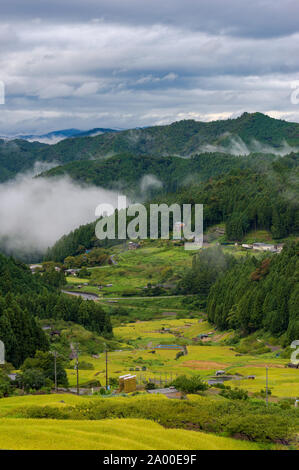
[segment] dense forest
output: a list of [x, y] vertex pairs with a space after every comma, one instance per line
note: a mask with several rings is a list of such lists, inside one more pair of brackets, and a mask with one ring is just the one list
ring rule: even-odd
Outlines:
[[207, 302], [207, 309], [209, 321], [213, 322], [221, 329], [231, 328], [240, 330], [247, 334], [259, 329], [263, 328], [275, 335], [280, 335], [286, 332], [289, 343], [298, 338], [299, 332], [299, 244], [292, 243], [285, 247], [281, 254], [265, 255], [263, 259], [258, 261], [255, 257], [250, 256], [233, 263], [233, 266], [217, 279], [210, 290]]
[[7, 141], [0, 139], [0, 183], [4, 182], [13, 178], [19, 173], [27, 171], [33, 168], [35, 163], [40, 160], [39, 155], [40, 151], [47, 146], [34, 141], [32, 143], [22, 140]]
[[[249, 156], [236, 156], [218, 152], [213, 153], [204, 153], [187, 158], [173, 157], [160, 157], [149, 155], [127, 154], [128, 153], [116, 155], [106, 160], [79, 161], [56, 167], [41, 174], [42, 177], [57, 177], [67, 175], [79, 183], [90, 184], [110, 189], [121, 190], [128, 196], [139, 199], [148, 199], [157, 194], [162, 195], [169, 192], [175, 192], [187, 184], [198, 184], [217, 176], [226, 174], [234, 170], [259, 167], [263, 165], [270, 167], [275, 155], [253, 154]], [[148, 176], [157, 178], [149, 179], [147, 183], [143, 178]]]
[[[284, 157], [277, 158], [273, 161], [265, 159], [261, 159], [258, 167], [255, 161], [251, 168], [239, 168], [239, 164], [228, 173], [211, 178], [203, 182], [190, 182], [174, 191], [162, 191], [149, 202], [157, 203], [204, 204], [204, 225], [205, 229], [215, 224], [225, 222], [227, 240], [240, 241], [250, 230], [263, 229], [270, 231], [274, 239], [280, 240], [290, 235], [299, 233], [299, 188], [298, 184], [299, 172], [299, 154], [291, 154]], [[78, 255], [88, 249], [99, 246], [108, 246], [116, 242], [107, 240], [101, 243], [95, 236], [95, 222], [81, 227], [60, 239], [46, 254], [46, 260], [64, 261], [65, 257]], [[220, 169], [223, 161], [218, 160]], [[171, 181], [171, 172], [169, 172], [169, 181]]]
[[33, 357], [37, 351], [47, 351], [49, 347], [49, 342], [43, 330], [39, 327], [37, 319], [59, 319], [76, 322], [84, 326], [85, 328], [105, 336], [111, 336], [112, 330], [110, 319], [100, 306], [94, 303], [75, 298], [70, 298], [57, 290], [61, 285], [63, 274], [50, 271], [43, 274], [32, 275], [28, 267], [12, 259], [0, 255], [0, 339], [4, 342], [6, 351], [6, 360], [12, 363], [15, 367], [19, 367], [27, 357]]
[[232, 255], [223, 253], [221, 247], [215, 247], [204, 250], [193, 257], [192, 268], [188, 269], [177, 287], [177, 293], [196, 294], [201, 307], [207, 311], [209, 321], [222, 330], [227, 329], [235, 329], [246, 335], [262, 328], [276, 336], [286, 333], [288, 343], [299, 337], [299, 243], [288, 243], [280, 254], [265, 254], [260, 258], [250, 255], [238, 259]]
[[53, 146], [47, 146], [40, 155], [43, 161], [57, 161], [63, 163], [79, 160], [87, 160], [101, 158], [127, 152], [142, 155], [157, 155], [164, 156], [171, 155], [188, 156], [200, 153], [205, 146], [219, 146], [228, 153], [241, 154], [246, 149], [246, 154], [250, 151], [258, 151], [263, 145], [269, 154], [270, 147], [276, 149], [283, 148], [286, 143], [292, 146], [299, 146], [299, 124], [274, 119], [260, 113], [246, 113], [235, 119], [231, 119], [208, 122], [200, 122], [192, 120], [185, 120], [162, 126], [156, 126], [139, 129], [132, 129], [114, 133], [109, 133], [93, 137], [70, 139], [65, 140]]

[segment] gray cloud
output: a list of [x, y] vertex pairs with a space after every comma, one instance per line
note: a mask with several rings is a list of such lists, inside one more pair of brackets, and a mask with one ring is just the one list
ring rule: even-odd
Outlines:
[[237, 36], [258, 37], [275, 37], [293, 34], [298, 31], [299, 6], [297, 0], [285, 0], [281, 2], [274, 0], [224, 0], [201, 0], [196, 2], [192, 0], [149, 0], [83, 0], [51, 0], [51, 2], [42, 2], [38, 0], [14, 0], [1, 5], [1, 17], [5, 20], [20, 18], [33, 19], [37, 22], [41, 19], [58, 22], [66, 22], [91, 21], [99, 23], [104, 21], [131, 25], [144, 25], [161, 24], [177, 26], [194, 30], [199, 30], [213, 34], [228, 34]]

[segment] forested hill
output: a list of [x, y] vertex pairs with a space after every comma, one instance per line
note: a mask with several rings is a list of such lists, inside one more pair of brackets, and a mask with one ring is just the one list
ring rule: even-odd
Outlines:
[[[233, 241], [241, 241], [250, 230], [262, 229], [270, 231], [274, 239], [280, 240], [292, 234], [299, 235], [299, 189], [298, 185], [299, 171], [299, 155], [293, 154], [277, 159], [269, 164], [264, 160], [260, 167], [241, 169], [237, 167], [226, 174], [201, 182], [194, 181], [176, 188], [173, 192], [162, 192], [151, 201], [155, 203], [167, 203], [192, 204], [196, 203], [204, 205], [204, 227], [207, 228], [212, 225], [225, 222], [227, 239]], [[90, 224], [81, 227], [60, 239], [47, 253], [46, 259], [59, 261], [63, 261], [66, 257], [75, 255], [100, 244], [95, 235], [95, 224]], [[171, 182], [171, 171], [169, 171], [169, 182]]]
[[40, 160], [39, 155], [42, 149], [46, 147], [45, 145], [37, 142], [32, 143], [22, 140], [7, 141], [0, 139], [0, 183], [10, 179], [14, 178], [16, 174], [32, 169], [35, 163]]
[[32, 275], [28, 267], [12, 259], [0, 255], [0, 340], [5, 343], [6, 361], [10, 362], [17, 368], [29, 357], [34, 357], [36, 350], [45, 351], [49, 349], [48, 339], [38, 324], [37, 318], [52, 319], [61, 319], [82, 324], [85, 328], [103, 335], [111, 335], [112, 331], [110, 319], [100, 306], [93, 302], [86, 302], [82, 299], [72, 298], [60, 293], [59, 289], [65, 280], [63, 273], [56, 272], [53, 268], [42, 274]]
[[[42, 154], [45, 160], [54, 160], [65, 163], [69, 161], [96, 158], [127, 152], [143, 155], [154, 155], [165, 156], [169, 155], [190, 156], [204, 151], [205, 146], [212, 146], [214, 151], [219, 147], [229, 153], [241, 154], [246, 150], [244, 146], [248, 146], [247, 152], [260, 150], [262, 145], [278, 149], [286, 143], [292, 146], [299, 146], [299, 124], [274, 119], [259, 113], [244, 113], [240, 118], [207, 122], [200, 122], [192, 120], [184, 120], [168, 125], [127, 130], [116, 133], [109, 133], [90, 138], [68, 139], [45, 149]], [[255, 142], [261, 144], [256, 146]]]
[[20, 303], [20, 297], [28, 295], [34, 297], [41, 293], [44, 287], [41, 281], [37, 278], [33, 277], [28, 267], [9, 258], [0, 255], [0, 339], [5, 343], [6, 360], [12, 363], [17, 367], [20, 366], [26, 357], [34, 355], [36, 350], [47, 350], [49, 346], [47, 338], [31, 314], [27, 309], [23, 309]]
[[54, 145], [47, 145], [36, 142], [31, 143], [22, 140], [6, 141], [0, 140], [0, 182], [11, 178], [19, 172], [32, 168], [37, 161], [63, 164], [78, 160], [88, 160], [106, 158], [123, 153], [132, 153], [140, 156], [147, 155], [168, 156], [172, 155], [185, 156], [193, 155], [207, 151], [219, 151], [237, 155], [252, 152], [290, 152], [292, 147], [299, 147], [299, 124], [271, 118], [260, 113], [245, 113], [238, 118], [209, 122], [199, 122], [191, 120], [180, 121], [169, 125], [159, 126], [115, 132], [110, 132], [92, 137], [78, 137], [64, 140]]
[[228, 271], [215, 282], [210, 291], [207, 304], [208, 318], [221, 329], [226, 329], [230, 328], [239, 329], [248, 334], [256, 330], [263, 328], [275, 335], [287, 334], [288, 344], [292, 341], [298, 339], [299, 331], [299, 243], [285, 247], [280, 255], [266, 255], [262, 261], [258, 261], [253, 257], [248, 257], [240, 260]]
[[[41, 174], [40, 177], [54, 177], [68, 175], [74, 180], [81, 183], [90, 184], [110, 189], [123, 190], [127, 196], [148, 197], [150, 188], [156, 191], [162, 186], [163, 192], [176, 191], [183, 186], [192, 182], [197, 184], [219, 175], [223, 175], [233, 170], [249, 168], [257, 168], [263, 165], [271, 166], [271, 162], [276, 158], [274, 155], [254, 154], [250, 156], [235, 156], [223, 153], [205, 153], [188, 158], [172, 157], [158, 157], [146, 155], [126, 154], [117, 155], [105, 160], [79, 161], [56, 167]], [[157, 179], [148, 178], [152, 176]], [[144, 176], [148, 179], [143, 180]]]
[[10, 292], [14, 291], [14, 294], [31, 293], [37, 293], [41, 292], [43, 288], [42, 284], [38, 278], [32, 276], [30, 269], [25, 265], [17, 261], [12, 258], [7, 258], [0, 253], [0, 295], [4, 296]]

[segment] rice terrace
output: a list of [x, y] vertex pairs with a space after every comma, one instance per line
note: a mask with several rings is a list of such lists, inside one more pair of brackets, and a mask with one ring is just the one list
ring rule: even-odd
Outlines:
[[65, 457], [68, 466], [92, 467], [121, 465], [127, 468], [149, 465], [217, 466], [251, 464], [265, 454], [268, 468], [274, 463], [286, 467], [299, 447], [299, 2], [266, 0], [53, 0], [1, 1], [0, 29], [0, 456], [19, 467], [29, 464], [58, 466]]
[[[278, 340], [261, 330], [244, 337], [238, 337], [233, 329], [221, 330], [208, 320], [207, 313], [201, 308], [196, 295], [168, 294], [167, 290], [159, 295], [144, 296], [144, 290], [139, 280], [141, 275], [158, 284], [165, 275], [168, 264], [163, 260], [171, 259], [171, 282], [191, 264], [192, 257], [181, 246], [174, 246], [168, 242], [144, 242], [136, 252], [124, 249], [123, 245], [117, 245], [109, 251], [114, 253], [116, 264], [84, 268], [87, 275], [85, 279], [69, 273], [64, 291], [65, 298], [87, 305], [97, 304], [110, 315], [114, 333], [104, 337], [71, 321], [56, 318], [39, 320], [42, 327], [57, 352], [65, 369], [67, 386], [58, 383], [58, 393], [51, 392], [45, 385], [39, 390], [25, 388], [25, 395], [0, 399], [0, 448], [23, 449], [236, 449], [295, 449], [298, 412], [294, 405], [299, 392], [298, 369], [288, 367], [289, 353], [285, 353]], [[133, 392], [126, 393], [119, 391], [119, 377], [134, 376], [136, 383]], [[248, 256], [244, 251], [227, 247], [226, 251], [240, 257]], [[83, 300], [86, 293], [94, 293], [96, 300]], [[71, 433], [72, 437], [61, 440], [60, 436]], [[21, 369], [26, 374], [26, 361]], [[42, 269], [50, 269], [46, 262]], [[98, 285], [109, 286], [99, 290]], [[10, 371], [20, 375], [20, 371]]]

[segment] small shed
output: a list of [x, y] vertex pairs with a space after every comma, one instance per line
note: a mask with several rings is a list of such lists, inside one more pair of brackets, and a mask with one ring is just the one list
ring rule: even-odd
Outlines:
[[136, 391], [136, 375], [127, 374], [123, 376], [120, 376], [119, 379], [119, 391], [121, 392], [130, 393]]

